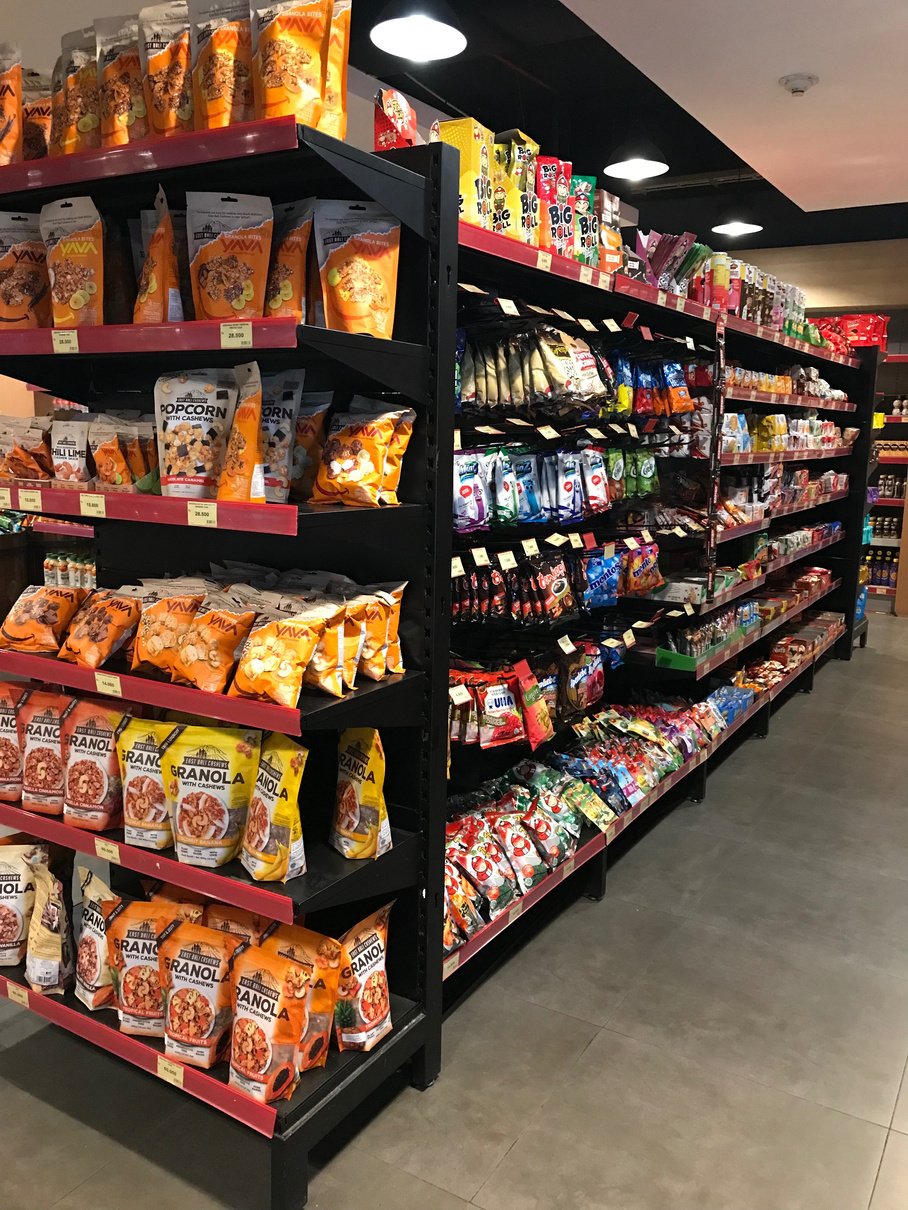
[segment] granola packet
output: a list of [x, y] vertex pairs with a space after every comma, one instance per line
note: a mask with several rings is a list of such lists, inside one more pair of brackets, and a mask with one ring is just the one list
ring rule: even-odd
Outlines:
[[104, 701], [85, 698], [74, 701], [61, 715], [61, 742], [66, 769], [64, 792], [64, 822], [71, 826], [94, 832], [105, 831], [118, 823], [122, 801], [120, 771], [116, 747], [116, 735], [127, 716], [119, 709]]
[[101, 217], [89, 197], [75, 197], [51, 202], [42, 207], [40, 214], [40, 230], [47, 252], [47, 265], [50, 283], [54, 326], [60, 328], [101, 325], [104, 321], [104, 235]]
[[186, 195], [190, 269], [196, 319], [225, 320], [261, 318], [263, 314], [272, 239], [273, 214], [270, 198], [253, 195], [191, 192]]
[[55, 61], [51, 76], [51, 124], [48, 139], [48, 155], [52, 157], [62, 155], [61, 138], [65, 112], [65, 97], [64, 88], [63, 57], [61, 53]]
[[162, 375], [155, 384], [155, 411], [161, 471], [162, 495], [201, 499], [213, 497], [223, 461], [226, 440], [232, 424], [237, 395], [236, 380], [232, 371], [223, 368]]
[[277, 205], [274, 214], [274, 233], [266, 294], [266, 316], [294, 318], [298, 323], [303, 323], [306, 312], [307, 257], [312, 230], [315, 198]]
[[299, 1046], [308, 1024], [308, 981], [304, 968], [293, 960], [251, 945], [237, 955], [234, 962], [232, 981], [234, 1014], [228, 1084], [262, 1104], [290, 1098], [299, 1083]]
[[64, 108], [60, 144], [63, 154], [70, 154], [97, 148], [101, 145], [100, 127], [97, 53], [94, 26], [88, 26], [63, 35], [61, 43], [64, 79]]
[[244, 944], [241, 939], [197, 924], [182, 923], [178, 929], [159, 943], [159, 968], [164, 998], [164, 1054], [192, 1067], [210, 1069], [222, 1058], [229, 1042], [233, 1016], [232, 1007], [231, 972], [234, 957]]
[[0, 166], [21, 161], [23, 157], [23, 119], [22, 115], [23, 93], [23, 73], [21, 49], [17, 43], [1, 42], [0, 47]]
[[262, 379], [262, 428], [261, 437], [264, 463], [265, 497], [267, 502], [286, 503], [290, 492], [296, 427], [301, 403], [304, 380], [304, 370], [265, 375]]
[[155, 202], [155, 224], [146, 249], [139, 281], [133, 316], [133, 323], [151, 323], [178, 322], [184, 318], [180, 286], [180, 279], [173, 217], [169, 209], [163, 189], [159, 187]]
[[148, 137], [149, 127], [139, 51], [138, 16], [132, 15], [125, 17], [96, 18], [94, 24], [99, 92], [100, 137], [102, 147], [124, 146]]
[[251, 120], [254, 116], [250, 11], [247, 0], [189, 0], [193, 98], [195, 125], [198, 130], [216, 129]]
[[173, 842], [172, 826], [161, 772], [161, 747], [173, 730], [172, 724], [143, 719], [132, 718], [116, 734], [116, 745], [123, 791], [124, 838], [127, 843], [143, 848], [155, 850], [169, 848]]
[[338, 752], [338, 771], [335, 804], [329, 843], [347, 859], [377, 858], [392, 849], [392, 839], [383, 789], [386, 763], [379, 732], [373, 728], [352, 728], [344, 731], [340, 736]]
[[326, 1066], [336, 1005], [341, 958], [341, 944], [331, 938], [297, 925], [272, 924], [262, 938], [261, 945], [264, 950], [299, 964], [309, 971], [310, 987], [309, 1019], [299, 1046], [298, 1060], [300, 1072]]
[[175, 907], [162, 902], [125, 902], [118, 897], [100, 902], [105, 923], [109, 962], [120, 1031], [132, 1035], [162, 1037], [164, 1032], [164, 1001], [159, 969], [159, 945], [181, 925]]
[[341, 968], [335, 1017], [335, 1032], [339, 1050], [370, 1051], [392, 1030], [390, 995], [386, 970], [389, 916], [394, 905], [393, 901], [367, 917], [339, 939], [342, 947]]
[[332, 0], [273, 0], [266, 6], [252, 5], [252, 23], [254, 57], [253, 70], [255, 97], [255, 117], [262, 118], [292, 115], [299, 124], [314, 127], [318, 125], [323, 108], [331, 29]]
[[52, 121], [51, 77], [30, 69], [25, 69], [23, 77], [22, 131], [24, 161], [44, 158], [48, 156]]
[[318, 122], [319, 130], [340, 140], [345, 140], [347, 129], [347, 86], [352, 0], [334, 0], [331, 18], [330, 33], [322, 113]]
[[75, 996], [92, 1011], [110, 1006], [115, 995], [108, 962], [106, 925], [102, 909], [102, 903], [118, 899], [100, 877], [85, 867], [79, 865], [76, 870], [81, 892], [81, 921], [75, 961]]
[[255, 881], [286, 882], [305, 873], [307, 868], [300, 815], [299, 790], [309, 750], [276, 732], [263, 741], [255, 785], [247, 817], [240, 856], [243, 865]]
[[49, 327], [51, 323], [51, 301], [46, 252], [40, 229], [38, 214], [3, 212], [0, 216], [0, 323], [4, 329]]
[[191, 58], [188, 5], [185, 0], [168, 0], [168, 2], [142, 8], [139, 13], [139, 47], [146, 107], [152, 136], [165, 138], [193, 128], [193, 103], [191, 81]]
[[62, 995], [73, 982], [75, 969], [73, 938], [63, 883], [53, 875], [47, 865], [39, 861], [32, 863], [32, 876], [35, 886], [35, 902], [29, 926], [25, 968], [25, 977], [32, 991], [44, 995]]
[[215, 902], [208, 902], [205, 910], [204, 919], [206, 926], [239, 937], [250, 945], [259, 945], [266, 925], [264, 918], [259, 915], [234, 906]]
[[262, 382], [258, 364], [252, 362], [236, 367], [237, 399], [223, 466], [220, 474], [217, 493], [217, 500], [259, 503], [265, 503], [265, 480], [261, 438], [262, 418]]
[[22, 729], [23, 776], [22, 803], [23, 809], [46, 815], [62, 816], [64, 796], [64, 761], [61, 736], [61, 716], [74, 699], [66, 695], [49, 691], [37, 690], [28, 694], [19, 705], [18, 714]]
[[19, 714], [19, 708], [26, 696], [26, 686], [17, 683], [0, 681], [0, 801], [19, 803], [22, 795], [22, 773], [23, 729]]
[[314, 324], [337, 331], [366, 334], [385, 339], [393, 337], [401, 228], [399, 221], [377, 204], [369, 202], [319, 201], [315, 205], [314, 235], [321, 290], [314, 302]]

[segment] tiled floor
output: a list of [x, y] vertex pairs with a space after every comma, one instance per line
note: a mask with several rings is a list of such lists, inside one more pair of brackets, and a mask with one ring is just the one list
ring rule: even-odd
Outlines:
[[[869, 648], [848, 664], [829, 663], [818, 675], [814, 695], [796, 697], [776, 716], [769, 741], [748, 741], [711, 779], [706, 803], [680, 806], [626, 849], [610, 871], [608, 895], [600, 905], [583, 901], [562, 913], [455, 1013], [446, 1025], [444, 1075], [427, 1094], [406, 1090], [313, 1177], [309, 1205], [319, 1210], [456, 1210], [470, 1205], [492, 1210], [906, 1210], [908, 1192], [908, 963], [908, 622], [874, 615]], [[251, 1177], [234, 1162], [216, 1162], [220, 1194], [200, 1193], [191, 1182], [198, 1167], [213, 1167], [195, 1106], [174, 1107], [173, 1092], [0, 1003], [0, 1117], [6, 1197], [32, 1209], [142, 1210], [178, 1204], [186, 1210], [267, 1206]]]

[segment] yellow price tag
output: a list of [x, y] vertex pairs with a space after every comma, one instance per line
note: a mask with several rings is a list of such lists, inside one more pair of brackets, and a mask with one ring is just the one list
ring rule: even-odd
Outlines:
[[502, 570], [511, 570], [517, 568], [517, 561], [513, 551], [503, 551], [498, 553], [497, 557], [499, 565]]
[[576, 322], [575, 318], [569, 313], [563, 310], [557, 308], [553, 308], [553, 313], [565, 321], [572, 323]]
[[620, 325], [612, 318], [606, 318], [603, 323], [606, 329], [610, 332], [615, 334], [620, 333], [621, 329]]
[[585, 430], [590, 436], [597, 440], [602, 440], [606, 439], [606, 434], [597, 428], [589, 427]]
[[631, 438], [636, 439], [640, 436], [635, 425], [631, 423], [628, 423], [628, 432]]
[[649, 530], [645, 528], [641, 530], [641, 537], [645, 543], [652, 543], [653, 539], [651, 534]]
[[544, 438], [548, 440], [556, 440], [560, 439], [561, 435], [554, 427], [547, 425], [537, 428], [537, 432]]
[[119, 846], [114, 842], [98, 837], [95, 840], [95, 850], [98, 857], [114, 864], [121, 864]]
[[42, 510], [42, 496], [41, 491], [37, 490], [19, 489], [18, 498], [18, 506], [20, 510], [39, 512]]
[[460, 451], [462, 447], [462, 441], [460, 429], [455, 429], [453, 439], [453, 447], [455, 451]]
[[489, 426], [476, 426], [475, 431], [483, 434], [496, 436], [499, 435], [504, 435], [502, 430]]
[[29, 996], [28, 989], [11, 981], [7, 981], [7, 995], [9, 1000], [25, 1008], [29, 1008]]
[[575, 868], [575, 858], [571, 857], [562, 864], [561, 869], [563, 878], [566, 878], [572, 874]]
[[567, 535], [561, 534], [553, 534], [545, 539], [546, 543], [558, 548], [568, 543], [570, 539]]
[[11, 507], [11, 494], [10, 489], [0, 489], [0, 507], [7, 509]]
[[569, 655], [577, 650], [569, 635], [563, 635], [558, 639], [557, 644], [561, 651]]
[[187, 502], [187, 522], [189, 526], [212, 528], [218, 528], [217, 502]]
[[580, 270], [580, 281], [585, 284], [592, 284], [593, 280], [593, 267], [588, 265], [583, 265]]
[[689, 602], [684, 602], [684, 609], [685, 613], [689, 616], [693, 615], [695, 611], [693, 605]]
[[514, 317], [519, 317], [520, 313], [518, 308], [514, 301], [504, 298], [499, 298], [497, 301], [502, 312], [506, 315]]
[[686, 300], [683, 296], [676, 296], [674, 305], [677, 312], [683, 312], [685, 308]]
[[537, 541], [533, 538], [529, 539], [523, 540], [521, 544], [524, 551], [527, 556], [533, 556], [539, 554], [539, 547]]
[[630, 550], [635, 550], [639, 549], [639, 544], [634, 537], [629, 536], [624, 539], [626, 548]]
[[472, 549], [473, 561], [477, 567], [486, 567], [490, 566], [490, 559], [486, 549], [481, 547]]
[[614, 557], [615, 553], [615, 543], [604, 543], [602, 548], [603, 552], [603, 558], [610, 559]]
[[552, 256], [550, 252], [540, 250], [537, 255], [537, 268], [544, 271], [550, 271], [552, 266]]
[[69, 330], [56, 330], [52, 332], [52, 346], [54, 354], [64, 354], [79, 353], [79, 346], [78, 331], [74, 329]]
[[578, 533], [574, 532], [567, 536], [569, 541], [573, 549], [583, 549], [583, 541], [581, 535]]
[[178, 1088], [183, 1089], [184, 1085], [184, 1069], [181, 1065], [162, 1056], [158, 1056], [157, 1061], [157, 1075], [166, 1082]]
[[246, 321], [244, 322], [225, 322], [220, 324], [220, 343], [222, 349], [248, 349], [253, 347], [252, 328], [252, 322]]
[[451, 565], [451, 575], [452, 579], [464, 576], [465, 574], [465, 570], [463, 562], [460, 557], [456, 556], [452, 558]]
[[443, 979], [447, 979], [451, 975], [456, 972], [460, 964], [461, 957], [459, 952], [455, 952], [446, 959], [443, 964]]
[[657, 294], [657, 301], [658, 305], [663, 306], [667, 306], [667, 291], [659, 290]]
[[122, 690], [120, 676], [96, 671], [95, 676], [96, 690], [101, 693], [111, 696], [122, 697]]
[[98, 518], [106, 518], [106, 497], [102, 494], [84, 493], [80, 495], [80, 509], [81, 515]]
[[636, 644], [636, 637], [632, 629], [628, 629], [622, 636], [624, 644], [628, 648], [633, 648]]

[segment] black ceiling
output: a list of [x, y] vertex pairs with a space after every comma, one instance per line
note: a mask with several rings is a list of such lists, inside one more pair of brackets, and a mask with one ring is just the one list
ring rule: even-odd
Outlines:
[[[495, 131], [517, 126], [542, 144], [544, 152], [572, 160], [577, 173], [599, 175], [611, 151], [630, 135], [648, 138], [662, 150], [670, 164], [669, 177], [750, 170], [745, 163], [557, 0], [454, 0], [453, 6], [469, 44], [463, 55], [434, 64], [418, 65], [386, 55], [371, 44], [368, 31], [387, 0], [355, 0], [351, 63], [427, 104], [454, 114], [471, 115]], [[639, 207], [641, 228], [665, 231], [691, 230], [716, 248], [733, 244], [709, 233], [711, 226], [742, 202], [764, 225], [763, 233], [733, 242], [739, 248], [840, 242], [908, 236], [908, 204], [806, 213], [764, 181], [738, 184], [687, 188], [646, 195], [616, 181], [610, 187]], [[679, 48], [689, 58], [691, 71], [697, 71], [697, 48]]]

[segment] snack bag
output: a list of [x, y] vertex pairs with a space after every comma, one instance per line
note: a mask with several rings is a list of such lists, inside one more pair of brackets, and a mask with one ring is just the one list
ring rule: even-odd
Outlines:
[[75, 197], [51, 202], [42, 207], [40, 214], [40, 232], [47, 251], [47, 266], [50, 283], [54, 326], [60, 328], [103, 325], [104, 303], [103, 227], [100, 216], [89, 197]]
[[63, 635], [87, 595], [84, 589], [48, 587], [42, 586], [28, 586], [17, 600], [0, 627], [0, 648], [29, 653], [57, 653]]
[[174, 907], [161, 901], [149, 903], [139, 901], [128, 903], [117, 897], [100, 902], [106, 928], [108, 959], [121, 1032], [141, 1036], [164, 1037], [164, 999], [159, 966], [159, 945], [181, 926]]
[[132, 490], [133, 477], [124, 450], [124, 437], [131, 435], [132, 429], [128, 424], [113, 417], [100, 416], [90, 421], [88, 439], [99, 485], [103, 485], [103, 490], [124, 489]]
[[493, 199], [492, 177], [494, 134], [471, 117], [433, 123], [430, 132], [431, 141], [441, 141], [457, 148], [460, 155], [460, 179], [459, 212], [461, 220], [490, 231], [492, 227]]
[[334, 0], [331, 21], [323, 108], [318, 124], [319, 130], [340, 140], [345, 140], [347, 129], [347, 86], [352, 0]]
[[407, 586], [407, 582], [375, 585], [368, 586], [370, 591], [378, 591], [386, 597], [390, 597], [392, 602], [389, 618], [387, 637], [386, 670], [387, 674], [401, 674], [405, 672], [405, 668], [403, 664], [401, 646], [399, 634], [401, 606], [404, 592]]
[[349, 412], [355, 415], [359, 414], [371, 416], [376, 419], [388, 416], [394, 421], [394, 433], [389, 443], [386, 457], [380, 497], [382, 503], [397, 505], [398, 501], [397, 493], [400, 482], [403, 458], [408, 447], [417, 415], [413, 409], [389, 410], [388, 405], [379, 401], [357, 396], [350, 401]]
[[241, 844], [258, 764], [261, 733], [230, 728], [189, 727], [177, 727], [162, 747], [161, 761], [165, 788], [171, 808], [177, 857], [187, 864], [217, 868], [236, 856]]
[[386, 971], [386, 959], [389, 916], [394, 905], [393, 901], [366, 918], [340, 938], [342, 950], [338, 1000], [335, 1010], [335, 1032], [339, 1050], [371, 1051], [392, 1029], [390, 995]]
[[57, 658], [96, 670], [127, 644], [135, 634], [141, 611], [141, 598], [127, 590], [94, 590], [73, 620]]
[[175, 582], [173, 589], [162, 585], [148, 589], [142, 599], [142, 610], [137, 630], [131, 667], [135, 670], [145, 667], [160, 669], [173, 677], [180, 669], [179, 652], [188, 634], [190, 626], [204, 598], [204, 591], [180, 591], [179, 582]]
[[194, 118], [196, 130], [216, 129], [251, 120], [254, 115], [250, 10], [245, 0], [189, 0]]
[[213, 498], [223, 461], [226, 440], [231, 428], [237, 397], [236, 378], [230, 370], [212, 369], [160, 376], [155, 385], [155, 411], [161, 471], [162, 495], [198, 499]]
[[116, 733], [116, 747], [122, 784], [124, 837], [127, 843], [142, 848], [159, 850], [170, 847], [174, 840], [161, 767], [161, 748], [174, 729], [171, 724], [144, 719], [131, 718]]
[[180, 286], [180, 278], [173, 220], [163, 189], [159, 188], [155, 201], [156, 224], [148, 244], [139, 281], [133, 316], [133, 323], [151, 323], [178, 322], [184, 318]]
[[35, 864], [29, 858], [35, 855], [35, 845], [0, 845], [0, 927], [0, 967], [17, 966], [25, 956], [30, 926], [35, 900]]
[[72, 826], [95, 832], [105, 831], [118, 823], [122, 804], [122, 791], [115, 736], [127, 716], [120, 710], [103, 701], [82, 699], [73, 701], [61, 714], [61, 741], [65, 765], [64, 822]]
[[143, 85], [142, 69], [139, 52], [138, 16], [124, 17], [96, 18], [94, 23], [99, 91], [99, 109], [101, 145], [105, 147], [123, 146], [148, 137], [149, 125]]
[[338, 775], [334, 813], [329, 842], [341, 854], [349, 859], [376, 858], [391, 850], [392, 840], [383, 790], [385, 770], [385, 756], [378, 731], [372, 728], [345, 729], [340, 738], [338, 756]]
[[243, 645], [255, 620], [255, 611], [244, 609], [239, 601], [228, 593], [215, 593], [206, 597], [191, 620], [183, 642], [176, 650], [172, 673], [175, 682], [190, 684], [206, 692], [222, 693], [238, 660]]
[[29, 925], [25, 969], [26, 980], [33, 991], [45, 995], [61, 995], [72, 984], [74, 976], [74, 957], [72, 932], [62, 882], [53, 875], [46, 864], [39, 861], [32, 864], [35, 893], [34, 907]]
[[320, 597], [305, 603], [297, 609], [298, 616], [311, 618], [323, 625], [323, 629], [309, 665], [304, 675], [304, 684], [314, 686], [336, 697], [343, 697], [342, 672], [343, 668], [345, 604], [342, 598], [329, 599]]
[[19, 803], [22, 793], [23, 731], [18, 712], [27, 692], [25, 686], [17, 683], [0, 681], [0, 801]]
[[312, 230], [315, 198], [277, 205], [274, 214], [274, 234], [266, 293], [265, 316], [294, 317], [299, 324], [305, 321], [306, 305], [307, 254]]
[[187, 192], [187, 228], [193, 296], [196, 319], [229, 320], [259, 318], [263, 315], [272, 239], [273, 216], [271, 202], [267, 197], [239, 194]]
[[75, 700], [63, 694], [37, 690], [28, 694], [20, 704], [18, 713], [22, 732], [23, 783], [22, 802], [23, 809], [46, 815], [62, 815], [64, 800], [64, 760], [61, 736], [61, 716], [68, 706]]
[[37, 215], [17, 212], [0, 212], [0, 324], [4, 329], [48, 327], [51, 323], [51, 298], [45, 249]]
[[287, 881], [306, 872], [306, 863], [298, 797], [300, 784], [309, 751], [281, 734], [274, 733], [263, 742], [255, 787], [246, 822], [241, 855], [242, 864], [256, 881]]
[[164, 1054], [196, 1068], [210, 1069], [222, 1058], [229, 1038], [233, 1015], [230, 975], [234, 956], [244, 943], [239, 938], [196, 924], [182, 923], [176, 931], [159, 943], [159, 970], [164, 998]]
[[24, 161], [45, 158], [48, 154], [52, 120], [51, 78], [32, 70], [25, 70], [23, 77], [22, 131]]
[[200, 894], [180, 888], [168, 883], [141, 880], [150, 902], [158, 904], [164, 904], [173, 909], [178, 920], [193, 923], [202, 923], [205, 917], [208, 899]]
[[393, 337], [400, 240], [400, 222], [376, 204], [369, 202], [320, 201], [315, 204], [314, 235], [321, 290], [314, 302], [314, 324], [347, 333], [362, 333], [385, 339]]
[[326, 416], [333, 400], [333, 391], [319, 393], [313, 392], [303, 393], [297, 419], [292, 459], [290, 494], [294, 500], [308, 500], [312, 494], [316, 477], [321, 463], [325, 440], [325, 426]]
[[291, 1098], [299, 1080], [299, 1046], [307, 1028], [309, 991], [307, 973], [300, 964], [257, 946], [251, 946], [236, 955], [233, 965], [233, 1005], [234, 1015], [228, 1084], [263, 1104]]
[[358, 672], [372, 680], [382, 680], [386, 674], [388, 666], [388, 636], [391, 623], [391, 617], [395, 604], [394, 597], [383, 591], [363, 595], [366, 607], [365, 614], [365, 635], [359, 659]]
[[114, 993], [108, 960], [106, 925], [102, 905], [118, 898], [103, 881], [88, 868], [80, 866], [76, 870], [81, 890], [81, 930], [76, 951], [75, 970], [75, 996], [92, 1011], [112, 1005]]
[[48, 155], [52, 157], [62, 155], [61, 138], [65, 113], [65, 101], [63, 63], [62, 53], [56, 60], [51, 74], [51, 125], [48, 140]]
[[336, 413], [332, 418], [311, 498], [312, 505], [343, 504], [359, 507], [376, 507], [381, 504], [385, 473], [390, 447], [396, 431], [393, 413], [372, 416], [349, 413]]
[[89, 436], [90, 417], [86, 415], [83, 419], [69, 420], [53, 420], [51, 428], [51, 452], [53, 461], [54, 477], [58, 482], [87, 484], [92, 477], [89, 470]]
[[332, 0], [272, 0], [271, 4], [261, 7], [253, 3], [252, 16], [254, 58], [253, 71], [255, 98], [255, 117], [260, 118], [293, 115], [297, 123], [313, 127], [317, 126], [322, 114], [328, 68], [329, 43], [331, 32]]
[[325, 627], [324, 621], [302, 615], [290, 615], [276, 611], [262, 611], [244, 645], [233, 681], [228, 691], [229, 696], [242, 696], [272, 701], [290, 708], [296, 707], [306, 670]]
[[0, 42], [0, 166], [21, 161], [23, 157], [23, 74], [21, 50], [17, 43]]
[[191, 81], [191, 56], [188, 6], [185, 0], [167, 0], [167, 2], [143, 8], [139, 13], [139, 45], [146, 107], [152, 136], [169, 137], [180, 132], [193, 129], [193, 103]]
[[207, 927], [237, 936], [250, 945], [259, 945], [267, 923], [261, 916], [229, 905], [208, 901], [205, 911], [205, 923]]
[[62, 154], [71, 154], [101, 146], [97, 56], [95, 33], [92, 25], [63, 35], [61, 43], [64, 80], [64, 111], [60, 142]]
[[258, 363], [253, 362], [235, 367], [238, 395], [224, 461], [219, 480], [217, 500], [259, 503], [265, 503], [264, 469], [261, 442], [262, 414], [262, 383]]
[[294, 452], [294, 440], [304, 381], [304, 371], [288, 371], [262, 377], [262, 431], [261, 435], [264, 463], [265, 497], [267, 502], [286, 503], [290, 492]]
[[265, 951], [294, 962], [303, 967], [308, 973], [310, 995], [308, 1024], [300, 1043], [298, 1058], [300, 1072], [325, 1066], [333, 1027], [341, 960], [341, 944], [333, 939], [297, 925], [271, 924], [260, 944]]

